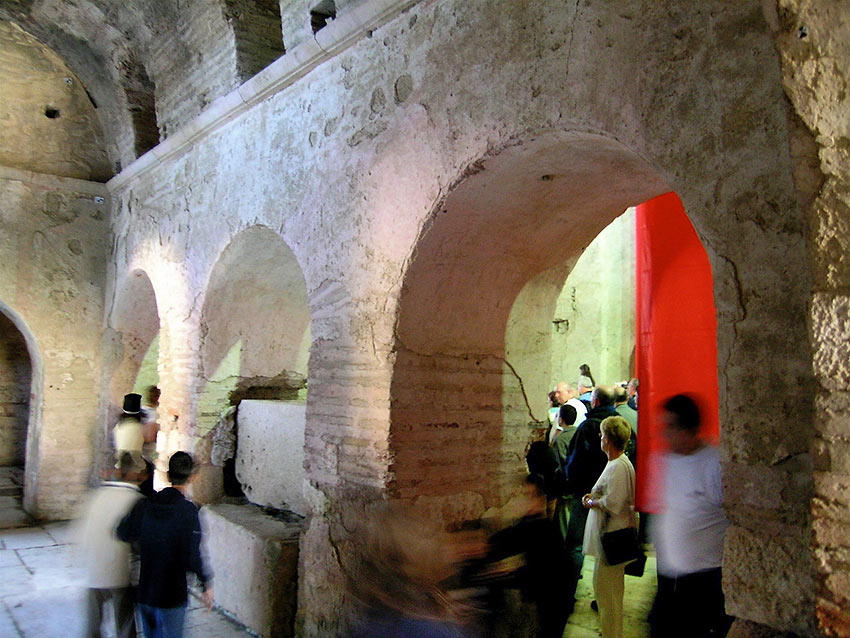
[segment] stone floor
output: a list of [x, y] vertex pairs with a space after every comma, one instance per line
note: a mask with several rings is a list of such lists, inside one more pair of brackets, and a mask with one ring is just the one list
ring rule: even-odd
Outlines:
[[[654, 599], [656, 588], [656, 566], [654, 554], [649, 554], [644, 575], [640, 578], [625, 576], [624, 617], [624, 638], [648, 638], [649, 634], [648, 615]], [[593, 558], [585, 558], [581, 581], [576, 592], [577, 602], [575, 610], [571, 616], [564, 634], [565, 638], [599, 638], [598, 614], [590, 608], [590, 603], [593, 598], [592, 580], [593, 576]]]
[[[33, 525], [20, 506], [20, 471], [13, 468], [0, 468], [0, 638], [65, 638], [83, 635], [84, 626], [82, 570], [70, 539], [70, 525], [66, 523], [51, 523], [39, 526]], [[643, 578], [626, 577], [624, 633], [626, 638], [646, 638], [650, 634], [646, 620], [655, 592], [655, 558], [650, 555]], [[191, 598], [187, 621], [186, 638], [234, 638], [252, 635], [245, 628], [218, 612], [207, 613], [196, 599]], [[565, 632], [565, 638], [598, 638], [598, 616], [591, 610], [593, 559], [587, 558], [577, 592], [578, 603]]]
[[[20, 470], [16, 468], [0, 468], [0, 638], [75, 638], [84, 636], [84, 597], [83, 574], [79, 559], [70, 542], [70, 523], [34, 525], [20, 507]], [[252, 635], [245, 628], [218, 612], [207, 612], [196, 599], [191, 598], [186, 623], [186, 638], [241, 638]], [[115, 635], [111, 623], [106, 623], [110, 636]]]

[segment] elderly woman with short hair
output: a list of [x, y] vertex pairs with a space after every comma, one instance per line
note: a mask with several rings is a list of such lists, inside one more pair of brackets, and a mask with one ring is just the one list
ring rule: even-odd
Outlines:
[[601, 447], [609, 460], [591, 491], [582, 498], [582, 504], [590, 510], [585, 529], [583, 549], [584, 553], [595, 557], [593, 584], [599, 613], [602, 638], [622, 638], [624, 581], [625, 562], [613, 566], [607, 562], [601, 541], [602, 534], [629, 527], [634, 527], [635, 471], [624, 451], [632, 433], [628, 422], [620, 416], [606, 418], [601, 424]]

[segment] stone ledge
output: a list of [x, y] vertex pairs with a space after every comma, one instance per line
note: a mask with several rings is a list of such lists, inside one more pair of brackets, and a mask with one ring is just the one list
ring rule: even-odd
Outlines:
[[213, 574], [213, 584], [216, 604], [244, 625], [261, 636], [289, 637], [293, 635], [295, 614], [297, 607], [297, 579], [299, 539], [304, 524], [285, 522], [263, 513], [257, 506], [223, 504], [203, 507], [201, 512], [205, 549]]
[[144, 154], [107, 182], [109, 192], [119, 191], [137, 177], [157, 166], [190, 150], [196, 141], [205, 137], [292, 84], [321, 64], [347, 49], [364, 37], [370, 37], [373, 31], [415, 4], [417, 0], [366, 0], [358, 5], [350, 5], [312, 38], [301, 43], [231, 92], [213, 101], [207, 108], [172, 135]]
[[109, 197], [109, 192], [105, 184], [84, 180], [41, 173], [0, 165], [0, 179], [15, 181], [34, 185], [53, 190], [62, 190], [80, 192], [96, 196]]

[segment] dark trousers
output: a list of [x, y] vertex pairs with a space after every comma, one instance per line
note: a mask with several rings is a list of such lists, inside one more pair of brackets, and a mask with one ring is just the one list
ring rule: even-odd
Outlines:
[[117, 638], [136, 638], [136, 630], [134, 612], [135, 589], [131, 587], [126, 588], [88, 589], [87, 598], [87, 624], [86, 637], [91, 638], [101, 638], [103, 634], [101, 630], [103, 619], [102, 611], [106, 603], [111, 604], [115, 621], [115, 629]]
[[668, 577], [658, 574], [658, 588], [656, 598], [650, 616], [651, 634], [652, 638], [678, 638], [685, 636], [696, 638], [721, 638], [726, 636], [733, 619], [725, 614], [725, 600], [722, 590], [722, 570], [718, 568], [675, 577]]
[[570, 614], [574, 604], [577, 585], [580, 578], [584, 560], [583, 547], [584, 532], [589, 510], [583, 506], [579, 497], [573, 497], [570, 506], [569, 520], [565, 542], [568, 564], [568, 572], [565, 576], [563, 589], [561, 593], [564, 604], [568, 605]]

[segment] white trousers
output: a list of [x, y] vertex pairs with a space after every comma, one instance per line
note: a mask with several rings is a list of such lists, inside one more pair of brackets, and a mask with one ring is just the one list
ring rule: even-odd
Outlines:
[[602, 638], [623, 638], [623, 617], [624, 575], [625, 563], [613, 566], [609, 565], [602, 558], [596, 557], [595, 562], [593, 581], [595, 596], [597, 602]]

